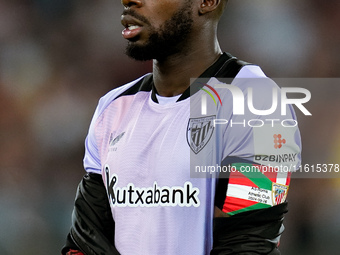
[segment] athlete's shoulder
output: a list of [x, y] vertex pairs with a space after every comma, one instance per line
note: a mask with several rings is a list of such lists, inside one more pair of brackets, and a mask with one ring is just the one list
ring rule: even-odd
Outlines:
[[[99, 116], [101, 112], [103, 112], [108, 105], [117, 98], [124, 94], [128, 91], [132, 89], [133, 87], [138, 86], [138, 85], [145, 77], [150, 76], [150, 74], [146, 74], [128, 83], [113, 89], [100, 98], [97, 108], [97, 113]], [[138, 90], [138, 88], [135, 89]]]
[[246, 90], [253, 89], [256, 91], [258, 96], [262, 95], [262, 98], [265, 98], [265, 95], [271, 98], [273, 90], [278, 90], [279, 88], [278, 84], [264, 73], [260, 66], [253, 64], [246, 64], [241, 67], [239, 71], [236, 75], [231, 84], [238, 87], [242, 90]]
[[217, 78], [249, 78], [266, 77], [266, 76], [262, 70], [258, 65], [247, 62], [240, 59], [227, 52], [224, 52], [222, 56], [219, 59], [214, 65], [216, 65], [217, 71], [215, 75], [213, 75]]
[[260, 67], [260, 66], [253, 64], [245, 64], [247, 65], [243, 65], [235, 77], [235, 79], [240, 78], [250, 79], [251, 78], [267, 78], [267, 77]]
[[226, 58], [225, 62], [218, 72], [216, 76], [211, 79], [216, 82], [220, 82], [233, 85], [240, 88], [242, 90], [246, 90], [249, 88], [253, 88], [258, 91], [262, 89], [268, 91], [269, 88], [277, 87], [277, 84], [265, 74], [259, 65], [243, 61], [239, 59], [228, 53], [225, 53]]

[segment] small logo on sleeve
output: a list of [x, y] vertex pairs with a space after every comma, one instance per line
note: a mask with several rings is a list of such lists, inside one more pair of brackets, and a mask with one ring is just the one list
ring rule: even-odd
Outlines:
[[284, 139], [282, 139], [282, 135], [280, 134], [275, 134], [273, 135], [274, 139], [274, 147], [275, 149], [279, 149], [283, 146], [282, 145], [286, 143], [286, 140]]
[[288, 192], [289, 187], [286, 185], [279, 184], [277, 183], [273, 183], [272, 186], [272, 195], [273, 205], [277, 205], [282, 203], [285, 202]]

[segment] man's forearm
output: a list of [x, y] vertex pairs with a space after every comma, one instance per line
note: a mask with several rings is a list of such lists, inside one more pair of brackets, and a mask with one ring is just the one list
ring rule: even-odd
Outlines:
[[269, 208], [250, 211], [242, 213], [229, 217], [220, 217], [214, 219], [214, 242], [213, 249], [210, 254], [213, 255], [226, 255], [249, 254], [278, 255], [280, 254], [278, 247], [279, 239], [284, 229], [282, 222], [285, 213], [287, 213], [287, 203], [283, 203]]
[[120, 255], [114, 245], [114, 231], [115, 225], [112, 216], [105, 189], [101, 175], [90, 173], [84, 176], [78, 187], [75, 202], [75, 204], [72, 216], [72, 226], [67, 239], [67, 243], [62, 251], [64, 255], [69, 250], [75, 249], [80, 251], [87, 255], [104, 254]]

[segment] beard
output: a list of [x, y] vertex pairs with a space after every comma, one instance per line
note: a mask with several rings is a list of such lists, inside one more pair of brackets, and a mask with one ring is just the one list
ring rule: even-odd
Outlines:
[[136, 60], [144, 61], [154, 59], [161, 61], [165, 59], [169, 56], [177, 53], [183, 50], [185, 42], [188, 38], [189, 35], [192, 30], [193, 22], [192, 16], [191, 1], [188, 1], [184, 7], [179, 9], [170, 19], [166, 21], [161, 25], [159, 29], [154, 28], [144, 17], [140, 17], [134, 13], [130, 14], [140, 19], [149, 24], [149, 37], [146, 43], [142, 45], [138, 45], [135, 41], [138, 41], [138, 37], [133, 40], [130, 40], [126, 48], [126, 54], [130, 57]]

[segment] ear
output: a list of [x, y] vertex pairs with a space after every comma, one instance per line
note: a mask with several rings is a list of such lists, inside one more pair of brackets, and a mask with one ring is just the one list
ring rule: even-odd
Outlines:
[[202, 15], [213, 11], [218, 8], [218, 7], [221, 3], [222, 0], [200, 0], [199, 14], [200, 13]]

